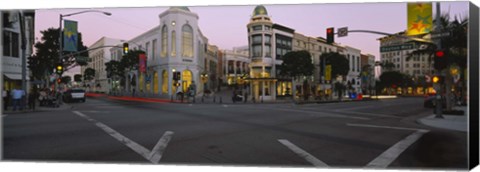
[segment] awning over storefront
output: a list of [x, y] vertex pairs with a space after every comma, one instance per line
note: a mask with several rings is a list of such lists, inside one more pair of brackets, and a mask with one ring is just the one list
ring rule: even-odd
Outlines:
[[[9, 73], [4, 73], [4, 76], [12, 80], [22, 80], [22, 76], [21, 74]], [[26, 76], [26, 80], [29, 80], [29, 76]]]

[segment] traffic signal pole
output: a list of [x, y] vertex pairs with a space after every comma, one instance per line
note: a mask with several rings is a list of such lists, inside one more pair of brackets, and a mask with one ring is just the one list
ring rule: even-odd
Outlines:
[[[435, 118], [444, 118], [442, 115], [442, 106], [441, 93], [443, 92], [442, 85], [440, 82], [437, 87], [435, 99], [436, 104], [435, 109]], [[438, 1], [436, 4], [436, 20], [435, 24], [436, 26], [435, 30], [439, 32], [441, 28], [440, 15], [440, 4]], [[441, 39], [437, 39], [435, 42], [436, 46], [437, 46], [437, 50], [441, 50]], [[439, 76], [441, 75], [441, 70], [434, 70], [436, 71], [436, 75]], [[446, 57], [441, 57], [444, 58]]]

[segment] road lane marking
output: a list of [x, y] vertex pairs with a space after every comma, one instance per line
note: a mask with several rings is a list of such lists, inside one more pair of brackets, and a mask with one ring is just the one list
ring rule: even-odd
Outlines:
[[377, 114], [373, 113], [359, 112], [346, 111], [338, 110], [334, 110], [334, 112], [345, 113], [350, 114], [363, 115], [372, 116], [379, 117], [394, 118], [400, 119], [402, 117], [393, 116], [393, 115]]
[[415, 128], [396, 127], [388, 126], [368, 125], [370, 124], [354, 124], [348, 123], [345, 125], [350, 126], [361, 127], [378, 128], [394, 129], [403, 130], [408, 130], [419, 131], [428, 132], [428, 130]]
[[174, 133], [175, 132], [168, 131], [164, 133], [164, 134], [152, 150], [149, 156], [149, 159], [155, 163], [158, 163], [160, 160], [166, 148]]
[[155, 164], [158, 164], [162, 156], [163, 152], [171, 139], [171, 138], [174, 133], [170, 131], [165, 132], [165, 133], [160, 139], [152, 151], [150, 151], [144, 147], [124, 136], [113, 129], [102, 123], [78, 111], [72, 111], [72, 112], [81, 117], [93, 123], [108, 134], [128, 147], [145, 158], [146, 159]]
[[421, 138], [423, 134], [427, 133], [429, 131], [423, 130], [419, 130], [414, 133], [408, 136], [391, 147], [376, 158], [366, 165], [366, 167], [373, 168], [385, 168], [389, 166], [395, 159], [397, 159], [400, 154], [406, 150], [406, 149], [420, 138]]
[[[368, 120], [371, 118], [360, 117], [344, 115], [336, 114], [326, 114], [323, 112], [316, 112], [307, 110], [291, 109], [275, 108], [275, 110], [287, 111], [294, 112], [309, 113], [313, 113], [313, 115], [320, 117], [329, 117], [344, 118], [348, 118], [364, 120]], [[273, 110], [269, 108], [256, 107], [259, 109], [264, 109]]]
[[319, 167], [328, 167], [328, 165], [302, 149], [298, 147], [292, 143], [285, 139], [278, 139], [278, 141], [284, 145], [298, 155], [314, 165], [314, 166]]
[[360, 127], [379, 128], [391, 129], [415, 131], [413, 134], [411, 134], [394, 145], [392, 146], [377, 157], [368, 164], [367, 163], [366, 167], [373, 168], [385, 168], [389, 166], [393, 161], [397, 159], [400, 154], [402, 153], [409, 147], [425, 134], [429, 132], [429, 130], [412, 128], [398, 127], [386, 126], [382, 126], [363, 124], [350, 124], [348, 123], [345, 125], [350, 126]]

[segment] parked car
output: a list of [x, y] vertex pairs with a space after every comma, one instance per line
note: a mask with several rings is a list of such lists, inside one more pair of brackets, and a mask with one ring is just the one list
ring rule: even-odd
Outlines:
[[64, 102], [68, 102], [79, 101], [84, 102], [86, 101], [85, 90], [84, 90], [80, 88], [71, 88], [73, 89], [69, 89], [64, 92], [63, 97]]
[[[427, 94], [426, 96], [425, 94], [424, 101], [424, 107], [427, 108], [433, 108], [435, 107], [436, 99], [435, 101], [436, 97], [436, 94]], [[442, 96], [442, 107], [445, 107], [446, 106], [446, 102], [444, 98]]]

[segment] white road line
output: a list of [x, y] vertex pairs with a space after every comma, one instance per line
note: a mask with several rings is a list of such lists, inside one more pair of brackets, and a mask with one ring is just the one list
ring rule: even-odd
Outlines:
[[428, 132], [428, 131], [423, 130], [419, 130], [414, 133], [408, 136], [402, 140], [391, 147], [376, 158], [366, 165], [366, 167], [373, 168], [385, 168], [389, 166], [396, 158], [412, 144], [420, 138], [424, 134]]
[[428, 130], [415, 128], [409, 128], [399, 127], [385, 126], [381, 126], [365, 124], [352, 124], [348, 123], [345, 125], [349, 126], [362, 127], [379, 128], [393, 129], [404, 130], [410, 130], [419, 131], [428, 132]]
[[350, 126], [361, 127], [380, 128], [391, 129], [415, 131], [414, 133], [408, 136], [391, 147], [385, 151], [376, 158], [366, 165], [366, 167], [373, 168], [385, 168], [389, 166], [396, 158], [412, 144], [416, 142], [422, 135], [429, 132], [429, 130], [412, 128], [397, 127], [385, 126], [380, 126], [364, 124], [350, 124], [348, 123], [345, 125]]
[[[319, 112], [321, 111], [316, 112], [307, 110], [287, 109], [279, 108], [275, 108], [275, 110], [289, 111], [292, 112], [309, 113], [311, 113], [316, 116], [323, 117], [329, 117], [344, 118], [348, 118], [364, 120], [369, 120], [369, 118], [362, 117], [350, 116], [346, 115], [332, 114], [327, 114], [324, 112]], [[258, 109], [266, 109], [271, 110], [273, 109], [267, 108], [258, 107]]]
[[91, 118], [84, 114], [78, 111], [73, 111], [73, 113], [74, 113], [83, 118], [84, 118], [93, 123], [97, 126], [103, 130], [108, 134], [125, 145], [145, 158], [155, 164], [159, 162], [164, 151], [173, 134], [173, 132], [169, 131], [166, 132], [159, 141], [152, 151], [150, 151], [144, 147], [124, 136], [106, 125], [96, 120]]
[[307, 152], [285, 139], [279, 139], [278, 141], [284, 145], [298, 155], [314, 165], [314, 166], [319, 167], [327, 167], [329, 166], [325, 163], [316, 158]]
[[159, 162], [161, 158], [163, 153], [165, 150], [168, 143], [171, 139], [174, 133], [170, 131], [167, 131], [160, 139], [153, 149], [149, 156], [149, 158], [152, 162], [157, 163]]
[[376, 107], [371, 105], [369, 106], [363, 106], [348, 108], [342, 108], [338, 111], [346, 111], [350, 110], [363, 109], [372, 107]]
[[336, 112], [344, 113], [353, 114], [363, 115], [372, 116], [381, 117], [392, 118], [396, 118], [400, 119], [402, 117], [399, 117], [392, 115], [377, 114], [373, 113], [357, 112], [347, 111], [337, 110], [333, 111]]

